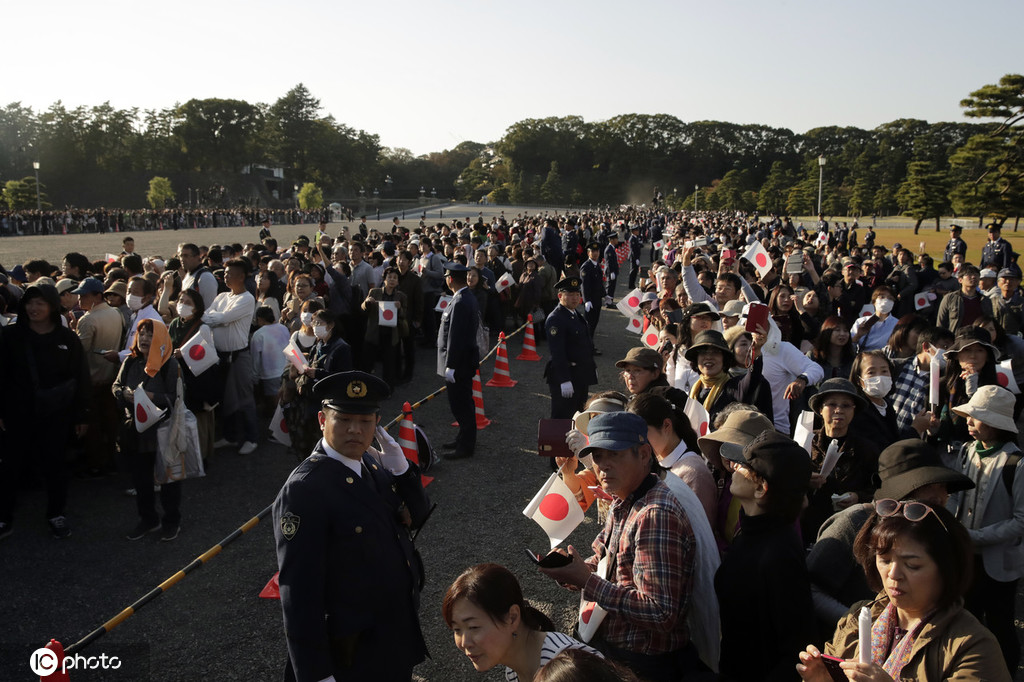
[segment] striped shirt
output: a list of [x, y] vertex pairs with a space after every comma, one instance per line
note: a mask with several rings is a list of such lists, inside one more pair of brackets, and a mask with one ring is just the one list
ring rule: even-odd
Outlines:
[[595, 602], [609, 612], [598, 633], [611, 646], [642, 654], [650, 655], [677, 651], [689, 643], [687, 618], [695, 565], [695, 539], [690, 523], [674, 495], [664, 483], [652, 475], [647, 477], [638, 489], [625, 500], [616, 500], [611, 506], [605, 526], [592, 545], [595, 555], [586, 561], [593, 569], [613, 545], [615, 553], [613, 563], [615, 570], [613, 580], [603, 580], [596, 573], [590, 576], [583, 589], [584, 599]]
[[[557, 632], [547, 632], [542, 648], [538, 670], [543, 667], [560, 652], [566, 649], [580, 649], [603, 658], [602, 654], [589, 646], [567, 635]], [[520, 682], [517, 673], [510, 668], [505, 667], [505, 678], [507, 682]]]

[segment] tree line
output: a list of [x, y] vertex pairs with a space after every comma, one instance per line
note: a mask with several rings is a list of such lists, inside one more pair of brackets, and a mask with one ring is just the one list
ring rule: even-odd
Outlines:
[[714, 121], [685, 122], [671, 115], [626, 114], [591, 123], [578, 116], [522, 120], [509, 127], [500, 140], [488, 144], [466, 141], [451, 149], [416, 157], [407, 150], [382, 147], [378, 135], [352, 128], [323, 113], [319, 101], [301, 83], [272, 104], [216, 99], [192, 100], [161, 111], [117, 110], [109, 104], [68, 109], [59, 101], [40, 114], [15, 102], [0, 110], [0, 180], [16, 183], [5, 198], [35, 208], [33, 161], [41, 163], [47, 197], [53, 204], [141, 205], [152, 175], [168, 176], [179, 201], [187, 183], [203, 196], [243, 191], [238, 179], [257, 166], [283, 169], [278, 200], [287, 202], [294, 185], [315, 184], [327, 201], [377, 197], [478, 200], [485, 196], [494, 203], [597, 203], [649, 201], [658, 188], [669, 204], [681, 208], [730, 209], [805, 216], [817, 212], [819, 173], [822, 186], [821, 211], [829, 215], [908, 214], [920, 222], [950, 214], [1002, 221], [1020, 215], [1024, 206], [1024, 76], [1009, 74], [960, 101], [969, 122], [935, 122], [901, 118], [870, 130], [829, 125], [798, 134], [788, 129]]

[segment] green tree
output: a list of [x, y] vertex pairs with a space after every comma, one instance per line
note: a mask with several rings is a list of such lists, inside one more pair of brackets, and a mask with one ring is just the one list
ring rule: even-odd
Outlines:
[[176, 108], [175, 117], [179, 121], [172, 131], [189, 168], [198, 171], [236, 171], [258, 159], [256, 149], [264, 119], [260, 108], [245, 101], [213, 98], [200, 100], [193, 99]]
[[561, 203], [564, 199], [564, 190], [559, 172], [559, 166], [557, 161], [552, 161], [546, 178], [540, 189], [541, 198], [544, 202], [551, 203]]
[[6, 182], [2, 192], [3, 199], [7, 206], [11, 210], [25, 210], [34, 207], [35, 203], [35, 199], [34, 194], [29, 191], [29, 187], [27, 183], [21, 180], [10, 180]]
[[785, 214], [789, 189], [793, 183], [792, 174], [785, 166], [782, 161], [774, 161], [767, 177], [758, 194], [757, 207], [759, 211], [772, 214]]
[[323, 192], [315, 183], [307, 182], [302, 185], [298, 195], [299, 205], [301, 209], [317, 209], [323, 207]]
[[152, 208], [163, 208], [164, 206], [173, 202], [175, 198], [175, 194], [168, 178], [159, 176], [155, 176], [149, 180], [149, 189], [146, 195], [147, 200]]
[[902, 207], [902, 212], [916, 219], [915, 233], [925, 219], [934, 218], [936, 222], [936, 230], [939, 231], [940, 219], [950, 208], [949, 197], [948, 175], [945, 170], [936, 169], [929, 161], [914, 161], [909, 164], [907, 177], [896, 193], [896, 199]]

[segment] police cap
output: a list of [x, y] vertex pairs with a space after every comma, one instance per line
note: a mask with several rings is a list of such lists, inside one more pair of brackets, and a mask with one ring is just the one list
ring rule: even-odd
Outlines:
[[559, 281], [555, 286], [555, 291], [568, 293], [575, 292], [581, 292], [581, 281], [579, 277], [566, 277]]
[[362, 371], [345, 371], [330, 375], [315, 383], [313, 387], [313, 395], [315, 399], [320, 400], [323, 407], [350, 414], [373, 414], [379, 412], [381, 402], [391, 395], [391, 390], [387, 383], [378, 377]]

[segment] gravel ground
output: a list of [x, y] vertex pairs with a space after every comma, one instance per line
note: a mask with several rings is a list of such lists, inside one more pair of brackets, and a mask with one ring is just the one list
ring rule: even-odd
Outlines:
[[[26, 663], [32, 651], [54, 637], [66, 646], [86, 635], [194, 559], [271, 503], [297, 459], [283, 447], [266, 441], [247, 458], [225, 450], [217, 454], [206, 478], [185, 483], [182, 532], [174, 543], [161, 543], [152, 537], [129, 543], [123, 536], [136, 522], [134, 501], [122, 493], [129, 483], [123, 474], [96, 480], [73, 480], [68, 511], [73, 537], [59, 543], [50, 537], [43, 518], [44, 496], [41, 490], [28, 491], [20, 497], [14, 534], [0, 544], [0, 603], [4, 604], [0, 634], [0, 680], [35, 680]], [[439, 614], [446, 586], [467, 566], [486, 561], [501, 563], [516, 573], [528, 598], [568, 633], [574, 623], [577, 598], [540, 574], [524, 556], [524, 547], [543, 552], [548, 541], [542, 530], [520, 512], [549, 474], [548, 461], [535, 455], [536, 421], [549, 414], [549, 397], [542, 377], [543, 363], [516, 362], [522, 335], [510, 342], [511, 375], [520, 384], [510, 389], [483, 387], [486, 414], [493, 423], [480, 433], [474, 459], [435, 464], [428, 493], [438, 507], [416, 541], [426, 564], [428, 583], [422, 596], [421, 620], [432, 658], [416, 668], [417, 680], [502, 680], [497, 671], [479, 676], [455, 646]], [[87, 655], [120, 655], [125, 663], [119, 671], [72, 672], [72, 680], [194, 680], [206, 677], [227, 680], [278, 680], [286, 654], [279, 602], [256, 596], [277, 568], [269, 517], [200, 568], [83, 651]], [[31, 255], [54, 259], [75, 248], [94, 258], [121, 243], [118, 235], [0, 239], [0, 262], [21, 262]], [[605, 310], [597, 331], [597, 344], [604, 354], [597, 358], [601, 389], [616, 384], [614, 364], [637, 339], [624, 332], [620, 314]], [[191, 238], [203, 242], [254, 239], [254, 228], [235, 228], [195, 233], [136, 233], [140, 253], [171, 252], [175, 243]], [[431, 351], [421, 350], [414, 382], [399, 389], [383, 411], [387, 421], [400, 413], [403, 401], [415, 401], [439, 387]], [[438, 448], [454, 434], [447, 402], [443, 394], [416, 411], [414, 417]], [[599, 528], [592, 512], [568, 541], [586, 549]], [[279, 241], [313, 231], [310, 226], [275, 227]], [[476, 207], [446, 211], [447, 216], [475, 215]], [[494, 361], [486, 362], [482, 380], [490, 378]]]

